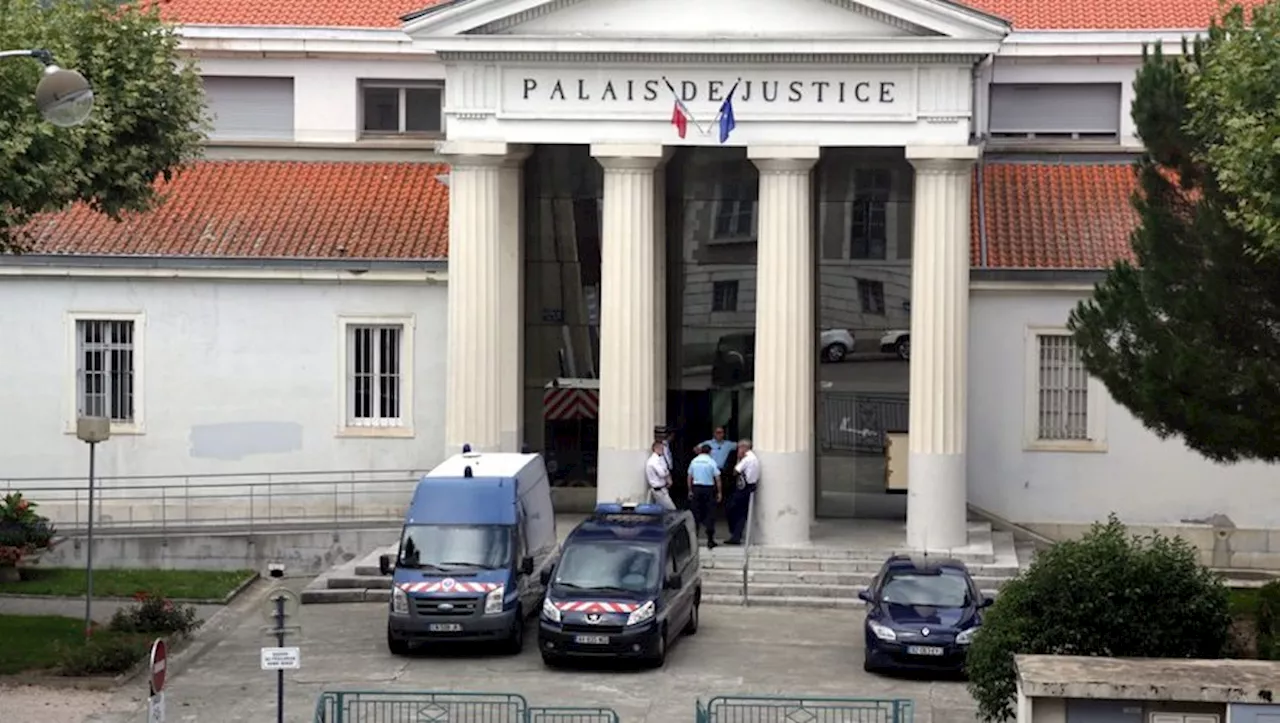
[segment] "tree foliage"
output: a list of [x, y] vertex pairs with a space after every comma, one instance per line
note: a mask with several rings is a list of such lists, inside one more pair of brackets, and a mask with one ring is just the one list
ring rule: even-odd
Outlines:
[[79, 128], [59, 128], [43, 121], [35, 105], [34, 94], [42, 69], [36, 60], [18, 58], [0, 59], [0, 205], [0, 252], [23, 250], [23, 228], [35, 214], [59, 210], [76, 201], [87, 202], [94, 210], [118, 219], [122, 212], [148, 210], [159, 201], [153, 182], [159, 177], [169, 179], [177, 169], [200, 154], [206, 122], [201, 81], [194, 67], [179, 56], [177, 35], [160, 21], [157, 10], [103, 0], [0, 0], [0, 50], [49, 49], [60, 66], [80, 71], [94, 88], [95, 104], [91, 118]]
[[969, 690], [979, 705], [979, 715], [984, 721], [1005, 721], [1013, 716], [1016, 693], [1014, 654], [1047, 654], [1127, 657], [1220, 658], [1230, 637], [1229, 591], [1212, 572], [1198, 563], [1196, 550], [1180, 538], [1131, 536], [1114, 515], [1078, 540], [1061, 542], [1038, 556], [1026, 572], [1005, 584], [968, 653]]
[[1113, 397], [1160, 437], [1180, 436], [1190, 448], [1215, 461], [1280, 460], [1280, 336], [1280, 52], [1280, 1], [1255, 10], [1251, 22], [1237, 6], [1180, 57], [1166, 56], [1158, 45], [1147, 55], [1136, 79], [1132, 116], [1146, 149], [1137, 164], [1139, 190], [1132, 199], [1140, 220], [1130, 239], [1136, 260], [1116, 263], [1089, 299], [1075, 309], [1069, 322], [1086, 368], [1104, 383]]

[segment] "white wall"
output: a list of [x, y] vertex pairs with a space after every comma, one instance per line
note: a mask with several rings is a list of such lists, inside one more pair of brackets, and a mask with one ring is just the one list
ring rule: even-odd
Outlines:
[[[143, 434], [115, 436], [99, 446], [98, 469], [100, 475], [244, 474], [308, 470], [425, 469], [441, 458], [443, 439], [446, 291], [445, 284], [248, 282], [193, 280], [34, 279], [7, 277], [0, 284], [0, 356], [0, 482], [17, 477], [82, 477], [86, 471], [86, 448], [68, 429], [74, 406], [74, 348], [67, 313], [142, 312], [145, 320], [141, 375]], [[339, 315], [413, 316], [412, 438], [339, 436], [346, 385], [339, 372], [343, 343], [339, 330]]]
[[1106, 452], [1023, 451], [1023, 428], [1026, 369], [1025, 338], [1027, 326], [1065, 326], [1070, 311], [1086, 292], [999, 292], [974, 290], [971, 299], [968, 435], [968, 491], [971, 502], [1019, 523], [1087, 524], [1116, 512], [1125, 522], [1140, 525], [1177, 525], [1224, 515], [1240, 528], [1280, 528], [1280, 475], [1275, 467], [1254, 463], [1224, 466], [1211, 463], [1185, 447], [1179, 439], [1159, 440], [1126, 411], [1108, 398], [1105, 410]]
[[369, 60], [365, 59], [287, 59], [247, 58], [206, 58], [199, 61], [201, 75], [294, 77], [295, 121], [295, 138], [296, 142], [341, 143], [355, 142], [359, 137], [359, 80], [432, 80], [444, 78], [444, 66], [433, 56], [419, 56], [408, 59]]

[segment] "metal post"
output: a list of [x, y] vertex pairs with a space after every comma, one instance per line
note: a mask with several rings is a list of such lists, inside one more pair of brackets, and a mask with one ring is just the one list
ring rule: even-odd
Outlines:
[[[275, 599], [276, 611], [276, 634], [278, 646], [283, 648], [285, 643], [285, 599], [282, 594]], [[280, 668], [277, 672], [277, 723], [284, 723], [284, 670]]]
[[92, 620], [91, 615], [93, 591], [93, 545], [94, 495], [96, 442], [89, 442], [88, 498], [87, 538], [86, 553], [86, 586], [87, 584], [85, 611], [85, 636], [87, 640], [92, 635]]

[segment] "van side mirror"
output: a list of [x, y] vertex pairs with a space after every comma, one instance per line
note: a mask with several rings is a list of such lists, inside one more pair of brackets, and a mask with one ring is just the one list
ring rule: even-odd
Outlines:
[[535, 567], [535, 562], [532, 557], [526, 556], [521, 561], [519, 571], [521, 574], [528, 575], [533, 574]]
[[391, 555], [384, 554], [379, 557], [379, 570], [382, 575], [390, 575], [394, 570], [394, 563]]
[[980, 609], [991, 607], [995, 602], [994, 598], [990, 597], [983, 597], [979, 605]]
[[680, 590], [683, 586], [683, 581], [680, 575], [678, 573], [670, 576], [666, 579], [665, 586], [667, 589], [674, 590]]
[[549, 567], [542, 569], [540, 576], [540, 583], [545, 586], [549, 584], [551, 580], [553, 569]]
[[870, 603], [874, 602], [870, 589], [865, 590], [861, 590], [857, 593], [857, 597], [862, 601]]

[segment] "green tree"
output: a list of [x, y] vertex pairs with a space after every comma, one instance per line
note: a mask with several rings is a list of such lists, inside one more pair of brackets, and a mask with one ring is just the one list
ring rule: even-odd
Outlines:
[[1180, 57], [1166, 56], [1158, 45], [1146, 55], [1137, 76], [1132, 116], [1146, 149], [1136, 165], [1139, 189], [1133, 200], [1140, 221], [1130, 237], [1135, 260], [1116, 263], [1091, 296], [1074, 310], [1069, 321], [1085, 367], [1105, 384], [1114, 399], [1161, 437], [1179, 436], [1193, 450], [1215, 461], [1280, 460], [1280, 336], [1280, 102], [1280, 4], [1274, 1], [1254, 11], [1251, 22], [1237, 6]]
[[0, 252], [21, 251], [27, 241], [22, 230], [35, 214], [60, 210], [79, 200], [117, 220], [122, 212], [148, 210], [160, 200], [153, 184], [157, 178], [169, 179], [177, 169], [200, 154], [206, 122], [201, 82], [195, 68], [179, 55], [177, 35], [160, 21], [157, 10], [103, 0], [0, 0], [0, 50], [48, 48], [60, 66], [78, 70], [90, 81], [95, 93], [95, 107], [87, 123], [75, 128], [59, 128], [43, 121], [34, 104], [34, 91], [42, 71], [38, 61], [20, 58], [0, 60]]
[[1016, 696], [1014, 654], [1049, 654], [1129, 657], [1220, 658], [1230, 638], [1229, 592], [1213, 572], [1199, 564], [1196, 550], [1180, 538], [1131, 536], [1114, 515], [1078, 540], [1062, 542], [1037, 556], [1028, 570], [1006, 584], [989, 610], [967, 656], [969, 690], [979, 705], [979, 716], [988, 722], [1012, 718]]

